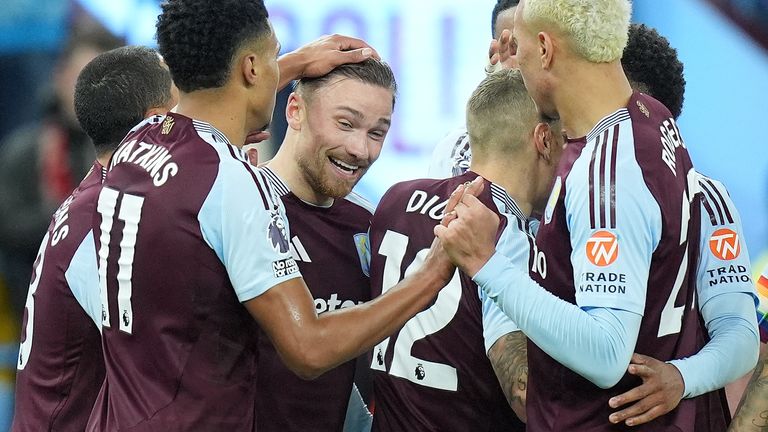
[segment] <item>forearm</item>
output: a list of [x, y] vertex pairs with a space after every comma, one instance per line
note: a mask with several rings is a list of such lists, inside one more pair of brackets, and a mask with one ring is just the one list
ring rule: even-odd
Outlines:
[[745, 393], [740, 403], [735, 416], [727, 432], [768, 432], [768, 368], [765, 367], [768, 359], [768, 351], [763, 343], [761, 347], [761, 355], [752, 377]]
[[[497, 252], [475, 276], [475, 281], [523, 331], [534, 343], [560, 363], [602, 388], [609, 388], [619, 381], [624, 374], [631, 358], [639, 330], [641, 317], [631, 312], [604, 308], [597, 308], [586, 311], [549, 293], [508, 260]], [[575, 351], [581, 355], [574, 356]]]
[[702, 306], [702, 315], [707, 325], [711, 339], [698, 353], [685, 359], [673, 360], [669, 362], [676, 366], [685, 380], [685, 398], [694, 397], [721, 388], [745, 374], [754, 367], [758, 356], [759, 340], [755, 318], [753, 297], [744, 293], [725, 293], [712, 298]]
[[422, 269], [402, 281], [383, 295], [368, 303], [320, 315], [316, 314], [312, 297], [301, 279], [290, 280], [270, 289], [265, 293], [245, 303], [247, 309], [269, 336], [287, 367], [303, 378], [311, 379], [371, 349], [374, 345], [393, 333], [415, 314], [426, 308], [446, 282], [440, 275]]
[[521, 420], [525, 422], [526, 418], [525, 408], [527, 391], [528, 370], [527, 353], [527, 339], [521, 331], [516, 331], [501, 337], [491, 348], [487, 354], [498, 380], [510, 406]]
[[312, 344], [317, 354], [316, 364], [327, 370], [368, 351], [375, 345], [402, 327], [409, 319], [428, 306], [446, 282], [428, 271], [421, 270], [406, 278], [384, 294], [371, 301], [359, 306], [337, 310], [319, 316], [316, 336], [307, 338], [307, 342]]
[[278, 91], [289, 85], [291, 81], [302, 78], [302, 71], [304, 70], [306, 61], [300, 52], [293, 51], [280, 56], [277, 61], [280, 74], [278, 85]]

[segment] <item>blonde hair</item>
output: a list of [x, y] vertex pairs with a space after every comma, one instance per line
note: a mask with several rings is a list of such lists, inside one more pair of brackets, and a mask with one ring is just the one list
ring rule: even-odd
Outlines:
[[569, 39], [571, 47], [578, 55], [591, 62], [596, 63], [612, 62], [620, 59], [627, 42], [632, 6], [630, 0], [526, 0], [523, 12], [523, 20], [527, 23], [547, 23], [552, 25], [565, 36]]
[[498, 154], [506, 154], [513, 153], [521, 149], [534, 128], [538, 117], [535, 104], [527, 92], [519, 70], [509, 69], [504, 69], [488, 75], [473, 92], [467, 104], [466, 122], [473, 154], [473, 158], [478, 160]]

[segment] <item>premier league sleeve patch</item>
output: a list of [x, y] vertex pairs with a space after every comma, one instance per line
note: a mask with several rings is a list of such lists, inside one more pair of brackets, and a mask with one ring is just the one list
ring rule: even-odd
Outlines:
[[369, 240], [368, 233], [359, 233], [354, 235], [354, 240], [358, 255], [360, 260], [362, 272], [367, 276], [370, 277], [370, 266], [371, 256]]
[[284, 254], [289, 252], [289, 242], [284, 218], [277, 208], [270, 211], [270, 224], [268, 230], [267, 236], [270, 241], [272, 246], [276, 252]]

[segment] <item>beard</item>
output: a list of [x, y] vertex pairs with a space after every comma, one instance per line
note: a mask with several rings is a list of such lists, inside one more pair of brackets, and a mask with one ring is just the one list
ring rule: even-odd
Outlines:
[[[355, 182], [344, 181], [329, 174], [326, 164], [330, 163], [325, 155], [315, 155], [314, 159], [301, 156], [297, 160], [297, 164], [309, 186], [318, 194], [324, 196], [335, 199], [344, 198], [349, 194], [362, 176], [361, 174]], [[361, 168], [357, 169], [363, 173], [368, 168]]]

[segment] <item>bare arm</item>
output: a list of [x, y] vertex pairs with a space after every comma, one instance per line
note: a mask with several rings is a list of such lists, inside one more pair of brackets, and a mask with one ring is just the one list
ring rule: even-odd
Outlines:
[[489, 350], [488, 355], [492, 366], [510, 406], [522, 421], [526, 422], [526, 414], [525, 410], [528, 374], [527, 351], [527, 338], [520, 330], [507, 334], [500, 338]]
[[761, 355], [750, 382], [738, 408], [737, 412], [728, 430], [730, 432], [768, 432], [768, 368], [765, 367], [768, 359], [768, 351], [765, 344], [761, 344]]
[[362, 40], [350, 37], [338, 35], [331, 35], [322, 37], [291, 52], [285, 54], [278, 59], [280, 74], [278, 89], [284, 89], [291, 81], [305, 77], [316, 77], [325, 75], [338, 66], [347, 63], [358, 63], [371, 57], [380, 58], [375, 50]]
[[[417, 271], [377, 298], [365, 304], [324, 314], [317, 316], [313, 299], [302, 279], [292, 279], [275, 286], [262, 295], [245, 302], [245, 306], [269, 336], [287, 367], [303, 378], [312, 379], [344, 362], [362, 354], [404, 325], [406, 321], [429, 305], [436, 295], [452, 278], [455, 270], [439, 240], [435, 239], [425, 261]], [[483, 181], [474, 181], [467, 187], [460, 186], [451, 196], [445, 211], [450, 213], [465, 193], [477, 195], [483, 190]]]
[[269, 336], [286, 365], [302, 378], [312, 379], [344, 362], [360, 355], [397, 330], [409, 319], [427, 306], [442, 287], [446, 285], [455, 269], [444, 257], [432, 252], [421, 269], [399, 283], [385, 294], [365, 304], [320, 315], [316, 314], [314, 301], [302, 279], [291, 279], [276, 286], [260, 296], [246, 302], [245, 306]]

